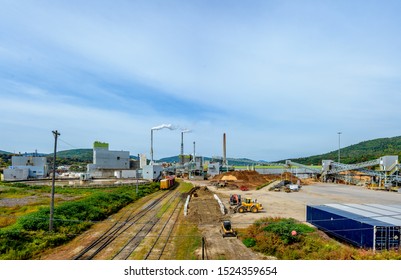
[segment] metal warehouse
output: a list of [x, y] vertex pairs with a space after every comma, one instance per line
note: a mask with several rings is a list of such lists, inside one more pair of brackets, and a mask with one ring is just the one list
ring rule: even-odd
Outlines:
[[401, 212], [401, 205], [360, 204], [326, 204], [313, 206], [308, 205], [306, 211], [307, 221], [318, 228], [332, 235], [348, 242], [358, 247], [365, 248], [369, 248], [375, 250], [393, 249], [398, 250], [400, 246]]

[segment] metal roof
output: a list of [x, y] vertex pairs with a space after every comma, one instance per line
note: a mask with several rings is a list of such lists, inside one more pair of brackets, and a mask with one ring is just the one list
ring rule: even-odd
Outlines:
[[[391, 205], [369, 204], [324, 204], [329, 208], [325, 208], [326, 211], [332, 212], [336, 214], [336, 210], [340, 210], [344, 213], [338, 213], [345, 217], [353, 219], [362, 222], [379, 226], [383, 225], [390, 226], [401, 226], [401, 205]], [[330, 208], [335, 210], [330, 210]]]

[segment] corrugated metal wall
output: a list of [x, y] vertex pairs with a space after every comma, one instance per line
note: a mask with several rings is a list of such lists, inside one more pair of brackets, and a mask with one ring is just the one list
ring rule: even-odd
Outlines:
[[358, 247], [369, 248], [376, 250], [391, 249], [399, 249], [400, 245], [401, 206], [394, 205], [388, 206], [373, 204], [326, 204], [328, 205], [307, 206], [306, 217], [308, 222], [322, 230], [349, 243]]

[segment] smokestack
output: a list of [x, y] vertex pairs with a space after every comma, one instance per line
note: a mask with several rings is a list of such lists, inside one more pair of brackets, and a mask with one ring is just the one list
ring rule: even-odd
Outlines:
[[151, 128], [151, 152], [150, 150], [151, 156], [151, 163], [153, 166], [153, 131], [156, 130], [160, 130], [166, 128], [170, 130], [175, 130], [176, 128], [176, 127], [170, 124], [164, 124], [154, 127]]
[[184, 133], [188, 133], [192, 131], [188, 129], [183, 129], [181, 132], [181, 156], [180, 163], [183, 164], [184, 164], [184, 143], [183, 141]]
[[153, 164], [153, 129], [151, 129], [151, 152], [150, 150], [151, 156], [151, 164]]
[[184, 154], [184, 150], [183, 137], [184, 132], [181, 132], [181, 151], [180, 156], [181, 154], [180, 159], [180, 163], [183, 164], [184, 162], [184, 158], [183, 160], [184, 155], [182, 154]]
[[223, 136], [223, 165], [227, 165], [226, 158], [226, 133], [224, 133]]
[[193, 143], [193, 162], [195, 162], [195, 140]]

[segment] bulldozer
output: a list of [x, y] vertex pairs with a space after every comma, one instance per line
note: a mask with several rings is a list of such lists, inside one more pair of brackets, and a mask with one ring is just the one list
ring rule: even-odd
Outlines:
[[250, 198], [245, 198], [243, 201], [234, 208], [234, 213], [239, 212], [237, 213], [241, 213], [248, 212], [257, 213], [262, 210], [263, 210], [263, 206], [255, 200], [253, 200]]
[[231, 221], [229, 220], [223, 220], [221, 224], [221, 230], [220, 230], [222, 234], [223, 238], [228, 237], [237, 237], [237, 235], [235, 231], [233, 229], [231, 225]]

